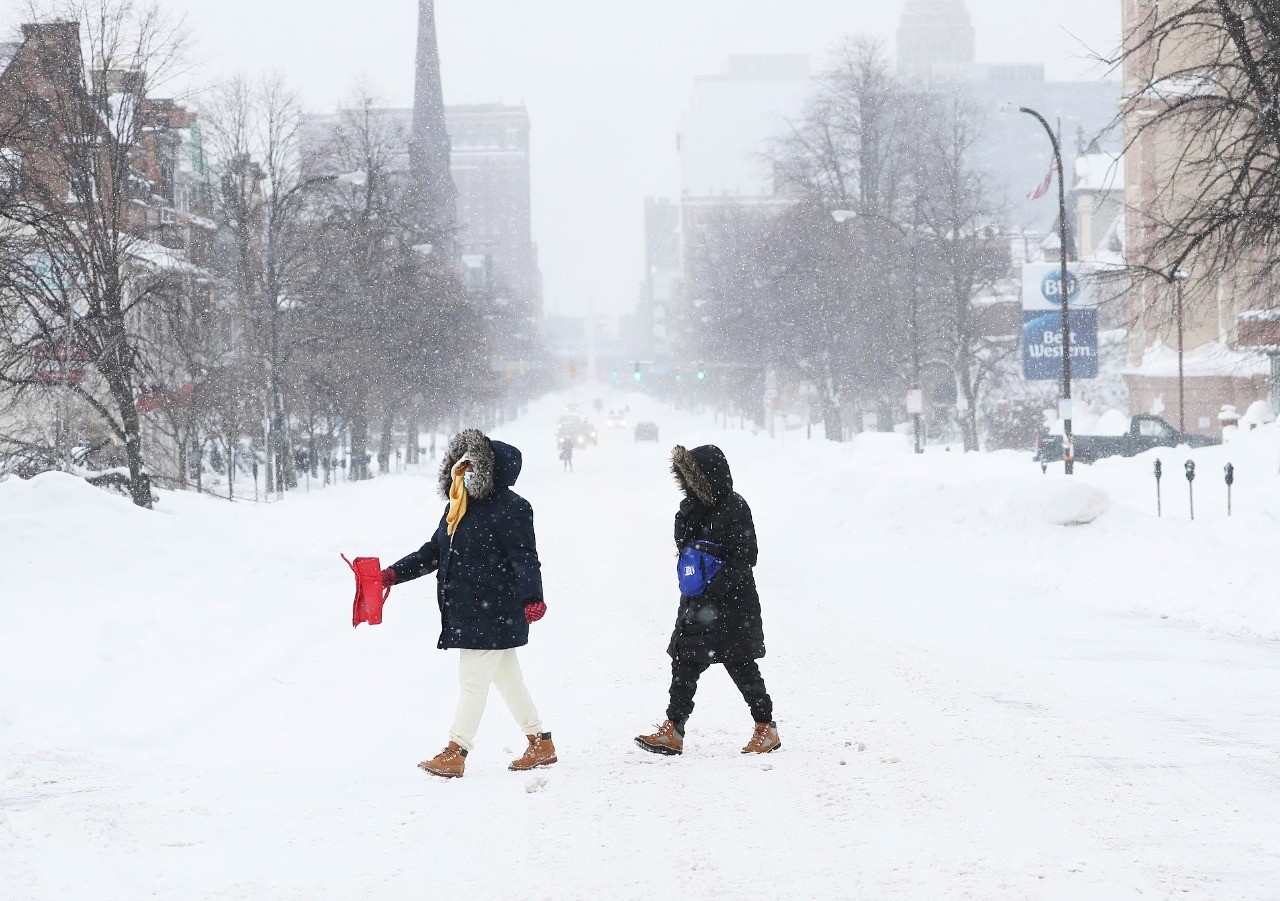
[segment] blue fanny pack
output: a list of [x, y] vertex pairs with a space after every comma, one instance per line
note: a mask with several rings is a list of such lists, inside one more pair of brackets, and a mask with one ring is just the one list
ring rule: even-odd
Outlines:
[[701, 595], [712, 580], [725, 565], [725, 561], [714, 555], [721, 550], [718, 545], [705, 541], [696, 541], [691, 545], [682, 548], [677, 563], [677, 573], [681, 594], [686, 597], [697, 597]]

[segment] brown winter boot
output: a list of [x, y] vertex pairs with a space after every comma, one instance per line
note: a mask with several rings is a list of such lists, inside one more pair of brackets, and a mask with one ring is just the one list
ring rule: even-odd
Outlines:
[[526, 736], [529, 744], [522, 756], [509, 764], [509, 771], [524, 771], [552, 765], [558, 761], [557, 753], [553, 743], [551, 733], [544, 733]]
[[756, 723], [752, 738], [742, 750], [742, 754], [761, 754], [770, 753], [781, 748], [780, 738], [775, 721], [768, 723]]
[[462, 748], [457, 743], [450, 741], [447, 747], [432, 759], [421, 762], [417, 765], [430, 774], [445, 778], [457, 778], [464, 776], [465, 759], [469, 752]]
[[683, 747], [683, 732], [676, 727], [670, 720], [665, 720], [655, 734], [638, 736], [635, 739], [637, 745], [644, 750], [654, 753], [670, 756], [682, 755]]

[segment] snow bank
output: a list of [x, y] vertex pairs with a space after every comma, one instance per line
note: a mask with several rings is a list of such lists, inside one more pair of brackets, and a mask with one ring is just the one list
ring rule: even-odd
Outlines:
[[907, 434], [892, 432], [864, 432], [856, 435], [848, 445], [849, 452], [857, 456], [873, 459], [900, 456], [913, 453], [914, 447], [914, 436]]
[[1041, 479], [1037, 482], [1020, 484], [1010, 495], [1008, 509], [1011, 519], [1021, 518], [1061, 526], [1086, 525], [1095, 521], [1107, 511], [1110, 505], [1109, 495], [1102, 489], [1081, 481], [1074, 481]]
[[[548, 399], [497, 433], [526, 452], [519, 489], [535, 506], [549, 609], [522, 664], [563, 754], [560, 765], [531, 781], [504, 770], [523, 740], [494, 697], [462, 784], [433, 784], [413, 764], [441, 747], [455, 700], [456, 657], [433, 650], [439, 625], [431, 580], [394, 589], [383, 626], [350, 628], [351, 577], [337, 553], [395, 556], [418, 547], [442, 510], [430, 463], [419, 472], [252, 505], [166, 492], [153, 513], [64, 475], [0, 484], [0, 540], [7, 551], [0, 635], [0, 777], [0, 895], [7, 897], [365, 897], [479, 896], [634, 897], [661, 892], [699, 899], [751, 892], [761, 868], [788, 876], [798, 897], [1044, 896], [1101, 897], [1202, 886], [1204, 897], [1248, 894], [1244, 888], [1274, 883], [1275, 858], [1257, 855], [1257, 835], [1277, 818], [1261, 755], [1275, 747], [1270, 645], [1207, 641], [1195, 632], [1280, 639], [1272, 560], [1280, 534], [1280, 427], [1245, 432], [1231, 448], [1167, 451], [1044, 475], [1026, 453], [910, 452], [909, 437], [864, 435], [850, 447], [786, 431], [772, 437], [626, 394], [607, 404], [661, 425], [664, 444], [635, 443], [628, 432], [606, 432], [562, 474], [550, 429], [567, 398]], [[750, 726], [732, 687], [718, 670], [705, 679], [685, 758], [673, 763], [634, 750], [628, 738], [662, 713], [674, 595], [669, 528], [678, 497], [667, 467], [670, 444], [720, 444], [755, 515], [770, 652], [764, 666], [790, 750], [764, 764], [738, 754]], [[1181, 463], [1198, 462], [1196, 522], [1190, 521]], [[1228, 520], [1220, 468], [1237, 466], [1236, 515]], [[1155, 518], [1154, 457], [1165, 463], [1164, 518]], [[779, 828], [755, 835], [741, 825], [768, 809]], [[422, 856], [424, 836], [439, 837], [441, 853]], [[1123, 850], [1146, 843], [1156, 849], [1139, 860]]]

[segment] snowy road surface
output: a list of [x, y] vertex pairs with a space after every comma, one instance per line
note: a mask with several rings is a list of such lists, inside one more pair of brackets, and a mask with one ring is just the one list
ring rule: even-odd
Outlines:
[[[60, 475], [0, 486], [0, 533], [6, 549], [0, 647], [0, 898], [661, 898], [1280, 898], [1280, 647], [1263, 610], [1200, 621], [1196, 600], [1268, 580], [1280, 511], [1272, 494], [1238, 522], [1158, 523], [1122, 493], [1093, 525], [1062, 528], [1037, 517], [1042, 478], [1021, 458], [908, 457], [751, 434], [652, 406], [664, 441], [635, 445], [629, 432], [607, 432], [562, 475], [550, 434], [561, 398], [497, 433], [526, 452], [519, 490], [534, 503], [550, 611], [521, 660], [562, 762], [532, 777], [504, 770], [523, 742], [495, 694], [463, 781], [437, 782], [414, 766], [442, 746], [454, 703], [456, 654], [437, 651], [433, 578], [395, 589], [381, 627], [349, 627], [350, 579], [338, 551], [396, 558], [424, 541], [442, 509], [429, 471], [317, 492], [267, 507], [166, 494], [159, 513], [145, 514]], [[682, 759], [643, 755], [630, 739], [663, 717], [674, 593], [669, 523], [678, 499], [666, 462], [674, 442], [721, 444], [755, 513], [762, 547], [758, 574], [770, 652], [761, 665], [776, 705], [785, 750], [762, 759], [739, 756], [752, 724], [722, 669], [704, 678]], [[1085, 478], [1124, 480], [1101, 466]]]

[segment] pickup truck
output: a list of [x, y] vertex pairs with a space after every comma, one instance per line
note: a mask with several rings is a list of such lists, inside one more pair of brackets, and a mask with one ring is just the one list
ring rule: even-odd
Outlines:
[[[1180, 441], [1178, 430], [1159, 417], [1150, 415], [1132, 416], [1128, 433], [1121, 435], [1074, 435], [1074, 461], [1084, 463], [1091, 463], [1101, 458], [1115, 456], [1132, 457], [1157, 447], [1175, 447], [1181, 444], [1196, 448], [1222, 444], [1220, 439], [1197, 435], [1186, 435]], [[1063, 460], [1062, 435], [1044, 435], [1038, 441], [1034, 460], [1043, 464]]]

